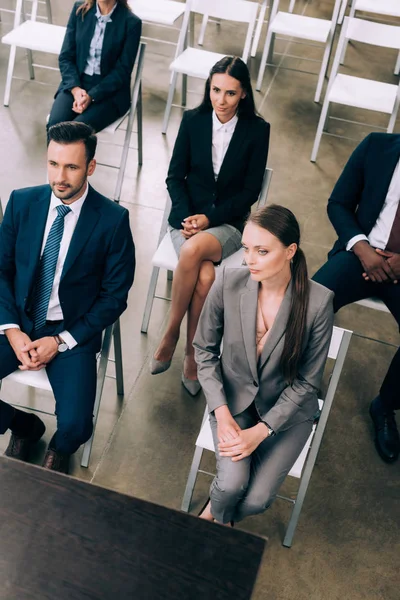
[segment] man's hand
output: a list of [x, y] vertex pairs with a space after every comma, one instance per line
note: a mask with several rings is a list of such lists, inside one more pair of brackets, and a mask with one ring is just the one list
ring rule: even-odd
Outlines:
[[31, 343], [29, 336], [18, 329], [12, 328], [5, 330], [5, 334], [16, 356], [21, 363], [20, 370], [39, 370], [45, 366], [41, 363], [35, 351], [31, 353], [25, 349], [27, 345]]
[[[58, 344], [53, 336], [47, 336], [34, 341], [29, 341], [22, 350], [24, 352], [28, 352], [32, 358], [38, 361], [42, 366], [41, 368], [50, 362], [57, 355], [58, 351]], [[23, 365], [19, 368], [22, 370], [30, 370]]]
[[391, 281], [397, 283], [397, 279], [388, 261], [384, 257], [379, 255], [369, 244], [367, 241], [363, 240], [356, 243], [353, 248], [353, 251], [359, 259], [364, 269], [363, 277], [368, 281], [378, 283]]
[[251, 455], [254, 451], [267, 436], [268, 438], [268, 430], [263, 423], [259, 423], [249, 429], [241, 430], [237, 437], [232, 440], [221, 442], [218, 445], [220, 455], [226, 457], [232, 457], [232, 462], [236, 462]]
[[391, 252], [386, 250], [375, 249], [380, 256], [385, 257], [387, 262], [389, 265], [396, 278], [397, 279], [393, 282], [396, 283], [400, 280], [400, 254]]

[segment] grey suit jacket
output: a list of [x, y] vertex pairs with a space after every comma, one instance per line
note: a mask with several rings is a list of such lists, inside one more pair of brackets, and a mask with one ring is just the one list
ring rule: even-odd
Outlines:
[[[288, 429], [294, 425], [312, 418], [318, 410], [317, 396], [329, 347], [333, 324], [333, 292], [310, 280], [310, 294], [302, 357], [297, 376], [290, 386], [281, 371], [280, 361], [284, 345], [285, 330], [290, 310], [293, 287], [290, 283], [264, 347], [258, 365], [256, 354], [256, 322], [258, 295], [258, 283], [252, 280], [246, 268], [230, 269], [223, 270], [211, 288], [201, 315], [194, 342], [196, 360], [198, 365], [198, 377], [206, 397], [210, 412], [222, 405], [227, 405], [234, 416], [244, 411], [254, 401], [261, 418], [266, 421], [275, 432]], [[221, 338], [223, 337], [223, 349], [220, 357]]]

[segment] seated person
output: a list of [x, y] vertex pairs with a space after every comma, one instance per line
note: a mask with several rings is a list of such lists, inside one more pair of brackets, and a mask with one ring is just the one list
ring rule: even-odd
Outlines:
[[[37, 371], [45, 367], [55, 398], [55, 412], [57, 416], [57, 430], [50, 442], [43, 467], [68, 473], [69, 457], [91, 436], [97, 372], [96, 355], [101, 348], [102, 331], [117, 320], [126, 307], [128, 292], [134, 279], [135, 255], [127, 210], [96, 192], [87, 182], [87, 177], [94, 172], [96, 164], [94, 157], [97, 141], [92, 129], [84, 123], [69, 122], [56, 125], [49, 129], [48, 160], [48, 177], [50, 184], [12, 191], [0, 229], [0, 357], [0, 380], [17, 369]], [[0, 435], [11, 429], [11, 438], [5, 454], [16, 459], [28, 460], [31, 447], [41, 438], [45, 430], [44, 423], [35, 415], [24, 412], [0, 401]]]
[[205, 86], [204, 98], [200, 106], [184, 113], [169, 168], [167, 185], [173, 206], [169, 218], [171, 238], [179, 260], [173, 279], [171, 311], [167, 328], [152, 360], [151, 371], [155, 375], [168, 369], [179, 337], [181, 323], [188, 310], [186, 350], [182, 379], [184, 386], [193, 396], [200, 391], [192, 342], [202, 307], [215, 278], [215, 264], [237, 251], [241, 246], [241, 234], [245, 220], [252, 206], [258, 199], [265, 171], [269, 144], [270, 125], [256, 114], [248, 67], [239, 57], [224, 57], [212, 68]]
[[[314, 280], [334, 291], [334, 310], [338, 311], [341, 307], [359, 300], [371, 297], [379, 297], [386, 305], [400, 326], [400, 134], [372, 133], [365, 138], [352, 154], [328, 201], [328, 215], [339, 237], [328, 256], [328, 260], [314, 276]], [[370, 413], [375, 429], [375, 446], [382, 459], [387, 462], [394, 462], [398, 458], [400, 450], [400, 439], [393, 411], [400, 408], [400, 347], [395, 354], [377, 397], [371, 402]]]
[[48, 128], [57, 123], [75, 120], [91, 125], [96, 132], [102, 130], [127, 112], [130, 105], [130, 82], [141, 35], [141, 20], [132, 13], [126, 0], [86, 0], [76, 2], [71, 12], [59, 60], [62, 81], [55, 96], [48, 123]]
[[212, 287], [203, 309], [194, 341], [199, 380], [206, 396], [217, 461], [217, 473], [210, 490], [210, 499], [200, 516], [208, 520], [228, 524], [265, 511], [272, 503], [281, 484], [297, 459], [309, 436], [318, 407], [318, 392], [329, 348], [333, 322], [332, 292], [320, 285], [308, 280], [306, 260], [299, 246], [300, 234], [298, 222], [292, 212], [282, 206], [270, 205], [250, 215], [244, 230], [242, 240], [247, 268], [225, 269]]

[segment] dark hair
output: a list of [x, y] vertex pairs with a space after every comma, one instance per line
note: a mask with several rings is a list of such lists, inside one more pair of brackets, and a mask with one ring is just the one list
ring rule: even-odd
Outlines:
[[[95, 4], [96, 0], [84, 0], [83, 2], [78, 8], [76, 12], [77, 16], [80, 12], [82, 15], [82, 21], [86, 14]], [[129, 10], [131, 10], [127, 0], [117, 0], [117, 2]]]
[[242, 116], [253, 117], [257, 115], [251, 83], [250, 74], [247, 66], [242, 59], [234, 56], [225, 56], [216, 63], [211, 69], [207, 80], [205, 86], [204, 96], [202, 102], [198, 108], [200, 110], [212, 110], [212, 106], [210, 96], [211, 81], [214, 74], [227, 74], [239, 81], [246, 94], [245, 98], [240, 100], [238, 108], [238, 116]]
[[292, 383], [296, 376], [301, 356], [303, 339], [304, 335], [309, 296], [309, 284], [307, 266], [304, 254], [300, 247], [300, 230], [298, 222], [294, 214], [288, 209], [282, 206], [273, 204], [259, 209], [250, 215], [247, 222], [251, 222], [268, 231], [277, 238], [286, 248], [295, 242], [297, 250], [292, 260], [292, 271], [293, 291], [290, 312], [285, 333], [285, 341], [281, 359], [281, 366], [284, 376]]
[[72, 121], [70, 122], [61, 122], [50, 127], [48, 131], [47, 144], [48, 146], [51, 141], [61, 144], [69, 144], [79, 142], [83, 142], [85, 146], [87, 165], [94, 157], [97, 144], [97, 139], [93, 127], [81, 122]]

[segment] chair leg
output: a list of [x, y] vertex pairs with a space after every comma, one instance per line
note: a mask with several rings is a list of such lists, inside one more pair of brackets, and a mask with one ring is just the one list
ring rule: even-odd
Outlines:
[[296, 0], [290, 0], [289, 9], [288, 7], [288, 12], [291, 13], [293, 12]]
[[271, 55], [273, 51], [273, 38], [274, 34], [269, 27], [267, 34], [265, 44], [261, 61], [260, 66], [258, 77], [256, 85], [256, 90], [260, 92], [262, 84], [266, 66], [267, 60], [271, 61], [272, 57]]
[[137, 108], [137, 125], [138, 129], [137, 133], [138, 143], [138, 165], [141, 166], [143, 165], [143, 112], [142, 89], [142, 83], [140, 85]]
[[173, 100], [177, 79], [178, 73], [173, 72], [169, 89], [164, 118], [162, 129], [162, 134], [166, 134], [167, 132]]
[[399, 51], [394, 72], [395, 75], [400, 75], [400, 51]]
[[311, 162], [316, 162], [318, 152], [320, 143], [328, 113], [329, 103], [328, 96], [328, 92], [327, 92], [321, 113], [318, 125], [315, 139], [311, 156]]
[[52, 18], [52, 13], [51, 4], [50, 0], [46, 0], [46, 10], [48, 23], [52, 24], [53, 23]]
[[251, 57], [255, 58], [257, 51], [261, 35], [261, 33], [265, 17], [267, 6], [266, 0], [265, 0], [260, 8], [260, 11], [256, 27], [251, 50]]
[[193, 493], [203, 452], [203, 448], [196, 446], [185, 490], [181, 506], [181, 510], [185, 512], [189, 512]]
[[147, 333], [150, 318], [157, 284], [159, 272], [159, 267], [153, 267], [146, 301], [141, 328], [141, 333]]
[[167, 279], [168, 281], [172, 281], [173, 279], [173, 271], [169, 270], [167, 272]]
[[16, 55], [16, 46], [11, 46], [10, 51], [8, 67], [6, 80], [4, 100], [4, 106], [8, 107], [10, 98], [11, 88], [12, 81], [14, 68]]
[[121, 336], [120, 323], [119, 319], [114, 324], [113, 333], [114, 349], [115, 363], [116, 383], [117, 393], [120, 397], [124, 395], [123, 365], [122, 358], [122, 353]]
[[93, 412], [93, 432], [91, 438], [85, 443], [81, 461], [81, 466], [86, 468], [88, 467], [93, 443], [102, 394], [106, 375], [113, 326], [111, 326], [106, 329], [103, 340], [97, 375], [96, 395]]
[[342, 25], [344, 18], [348, 2], [348, 0], [342, 0], [342, 4], [340, 10], [338, 21], [338, 25]]
[[188, 79], [186, 74], [183, 74], [182, 77], [182, 106], [185, 107], [186, 107], [187, 103], [187, 83]]
[[32, 51], [30, 50], [26, 50], [26, 54], [27, 58], [29, 73], [30, 80], [34, 80], [35, 78], [35, 74], [33, 66], [33, 62]]
[[203, 46], [206, 28], [207, 28], [208, 20], [208, 15], [205, 14], [204, 13], [201, 27], [198, 41], [198, 45]]
[[324, 81], [326, 76], [330, 55], [332, 44], [332, 37], [328, 42], [325, 49], [319, 75], [318, 80], [316, 91], [314, 99], [314, 102], [319, 103], [321, 95]]

